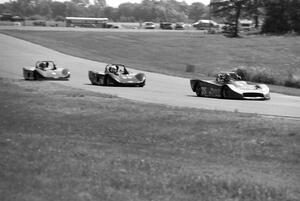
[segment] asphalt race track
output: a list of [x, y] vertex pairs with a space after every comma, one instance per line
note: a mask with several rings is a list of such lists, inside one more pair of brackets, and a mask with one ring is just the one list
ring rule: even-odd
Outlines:
[[173, 106], [199, 108], [213, 110], [219, 110], [261, 114], [266, 115], [297, 118], [300, 118], [300, 97], [283, 95], [275, 93], [271, 93], [271, 100], [267, 101], [224, 100], [222, 99], [196, 97], [195, 93], [190, 89], [189, 79], [169, 76], [154, 73], [146, 72], [146, 86], [142, 88], [114, 87], [104, 87], [91, 85], [88, 76], [88, 70], [96, 70], [103, 71], [106, 64], [67, 55], [32, 43], [1, 34], [0, 35], [0, 42], [1, 46], [0, 53], [0, 77], [5, 77], [17, 79], [23, 79], [22, 71], [22, 67], [29, 66], [33, 66], [37, 60], [53, 60], [60, 67], [68, 68], [71, 72], [71, 77], [70, 81], [50, 81], [64, 85], [96, 92], [112, 94], [127, 99], [152, 103], [163, 104]]

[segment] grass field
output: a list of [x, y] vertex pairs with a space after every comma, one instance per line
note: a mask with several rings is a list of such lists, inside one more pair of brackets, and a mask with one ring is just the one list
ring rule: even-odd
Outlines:
[[[30, 41], [59, 51], [68, 54], [93, 60], [109, 63], [123, 63], [137, 69], [156, 72], [188, 78], [211, 76], [220, 71], [232, 70], [236, 68], [248, 69], [251, 79], [260, 82], [264, 81], [268, 84], [273, 84], [284, 85], [288, 81], [297, 86], [300, 82], [300, 41], [298, 36], [281, 36], [245, 35], [241, 38], [237, 39], [227, 38], [221, 35], [209, 35], [194, 31], [160, 31], [148, 32], [136, 30], [132, 31], [116, 30], [111, 31], [107, 30], [103, 31], [43, 31], [1, 30], [0, 32]], [[277, 92], [286, 92], [290, 94], [300, 95], [300, 90], [294, 90], [294, 93], [289, 93], [289, 90], [271, 85], [271, 90]], [[194, 72], [186, 72], [187, 65], [193, 65], [195, 68]]]
[[49, 82], [28, 82], [21, 80], [11, 80], [0, 78], [0, 89], [0, 196], [2, 201], [65, 200], [91, 200], [124, 201], [131, 200], [192, 201], [296, 201], [300, 199], [300, 175], [299, 164], [300, 148], [299, 121], [290, 119], [270, 118], [247, 114], [188, 109], [132, 102], [112, 96], [69, 88], [63, 88], [57, 84]]

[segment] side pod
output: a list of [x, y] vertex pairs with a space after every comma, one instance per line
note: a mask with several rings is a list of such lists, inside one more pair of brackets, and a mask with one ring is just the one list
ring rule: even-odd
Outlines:
[[89, 71], [88, 73], [89, 79], [93, 85], [106, 85], [105, 80], [105, 75], [101, 74], [97, 73], [99, 72], [93, 71]]
[[192, 79], [191, 81], [190, 79], [190, 84], [193, 91], [194, 93], [196, 90], [196, 88], [198, 84], [199, 80], [197, 79]]

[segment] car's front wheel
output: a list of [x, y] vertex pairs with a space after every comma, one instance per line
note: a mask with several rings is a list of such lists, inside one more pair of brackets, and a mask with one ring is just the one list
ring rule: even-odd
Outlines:
[[35, 70], [34, 73], [34, 80], [39, 80], [43, 79], [43, 77], [40, 73]]
[[145, 81], [143, 82], [138, 86], [140, 87], [144, 87], [145, 85]]
[[221, 92], [221, 97], [227, 99], [225, 98], [229, 98], [229, 87], [225, 85], [222, 89]]

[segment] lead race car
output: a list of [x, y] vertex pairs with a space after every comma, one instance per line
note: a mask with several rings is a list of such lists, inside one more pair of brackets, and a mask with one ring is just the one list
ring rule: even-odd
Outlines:
[[270, 99], [270, 91], [267, 85], [263, 84], [251, 84], [241, 80], [241, 77], [237, 73], [233, 72], [223, 72], [216, 75], [216, 80], [209, 80], [191, 79], [190, 82], [192, 90], [195, 92], [197, 96], [202, 97], [213, 97], [233, 99], [238, 99], [261, 100], [266, 100]]
[[67, 80], [69, 79], [71, 75], [68, 69], [64, 68], [58, 68], [53, 61], [37, 61], [34, 67], [24, 67], [23, 70], [23, 75], [25, 80]]
[[146, 81], [146, 77], [144, 73], [130, 73], [123, 64], [108, 64], [105, 69], [104, 73], [103, 73], [96, 71], [89, 71], [88, 74], [90, 80], [93, 85], [112, 86], [133, 86], [142, 87], [145, 85]]

